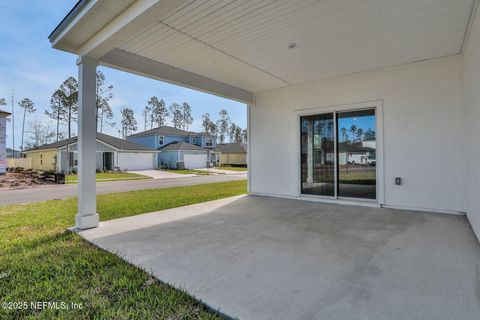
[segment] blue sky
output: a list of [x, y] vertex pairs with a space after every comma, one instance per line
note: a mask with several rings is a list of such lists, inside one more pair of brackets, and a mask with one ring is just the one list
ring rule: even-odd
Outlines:
[[[375, 116], [362, 116], [358, 117], [338, 118], [338, 125], [339, 131], [344, 126], [347, 130], [347, 139], [351, 139], [352, 137], [352, 133], [350, 129], [354, 124], [357, 128], [361, 128], [364, 132], [370, 129], [374, 131], [375, 131]], [[343, 140], [341, 132], [339, 135], [340, 142], [344, 141]]]
[[[49, 108], [51, 93], [70, 75], [77, 77], [76, 56], [71, 54], [52, 49], [47, 38], [49, 34], [74, 5], [77, 0], [50, 0], [34, 1], [20, 0], [12, 1], [0, 0], [0, 97], [6, 98], [9, 103], [4, 109], [11, 112], [10, 97], [13, 89], [15, 97], [15, 145], [17, 149], [20, 144], [21, 128], [21, 115], [16, 103], [26, 96], [36, 104], [37, 112], [27, 116], [26, 122], [38, 120], [55, 125], [44, 114], [44, 110]], [[167, 106], [174, 102], [181, 103], [185, 101], [190, 104], [195, 119], [191, 130], [201, 130], [201, 115], [208, 112], [214, 120], [223, 107], [227, 110], [232, 121], [244, 128], [246, 127], [246, 108], [244, 104], [181, 87], [137, 76], [116, 70], [100, 67], [99, 69], [106, 75], [107, 83], [114, 86], [114, 99], [110, 102], [118, 123], [121, 107], [128, 106], [134, 110], [139, 128], [143, 130], [143, 121], [141, 113], [148, 99], [154, 95], [166, 101]], [[11, 123], [7, 123], [7, 146], [11, 147], [12, 143]], [[114, 135], [118, 135], [117, 129], [107, 127], [104, 132]]]

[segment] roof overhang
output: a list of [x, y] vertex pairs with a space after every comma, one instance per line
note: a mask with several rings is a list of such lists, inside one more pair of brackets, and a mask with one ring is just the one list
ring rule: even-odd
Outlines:
[[428, 0], [382, 1], [376, 0], [354, 1], [349, 0], [327, 1], [304, 0], [292, 1], [267, 0], [263, 1], [121, 0], [80, 0], [49, 37], [53, 47], [97, 60], [102, 65], [173, 83], [251, 104], [254, 100], [254, 93], [338, 76], [461, 53], [468, 37], [468, 33], [478, 0], [434, 1]]

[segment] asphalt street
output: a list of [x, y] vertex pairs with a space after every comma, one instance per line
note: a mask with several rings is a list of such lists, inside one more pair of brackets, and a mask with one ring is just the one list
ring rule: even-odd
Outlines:
[[[229, 175], [222, 175], [200, 176], [180, 178], [141, 180], [134, 180], [107, 182], [97, 182], [96, 187], [97, 194], [101, 194], [132, 191], [136, 190], [165, 188], [219, 182], [239, 180], [243, 180], [247, 178], [247, 174], [231, 174]], [[28, 189], [6, 190], [0, 191], [0, 206], [5, 205], [14, 204], [29, 203], [57, 199], [62, 199], [77, 196], [77, 184], [69, 184], [67, 185], [47, 185]]]

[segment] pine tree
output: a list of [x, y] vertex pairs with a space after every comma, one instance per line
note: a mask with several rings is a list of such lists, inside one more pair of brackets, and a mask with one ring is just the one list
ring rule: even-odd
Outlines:
[[[113, 85], [108, 86], [106, 83], [106, 79], [104, 74], [100, 71], [97, 71], [96, 76], [96, 115], [97, 131], [103, 132], [103, 124], [109, 120], [113, 119], [113, 112], [108, 102], [113, 98]], [[112, 125], [111, 121], [109, 124]]]
[[191, 110], [191, 108], [187, 102], [184, 102], [182, 105], [181, 109], [182, 113], [182, 122], [183, 130], [184, 130], [188, 131], [189, 127], [193, 122], [193, 118]]
[[18, 104], [23, 110], [24, 111], [23, 118], [22, 130], [21, 147], [21, 151], [25, 150], [24, 149], [24, 140], [25, 126], [26, 114], [28, 113], [32, 113], [36, 111], [36, 109], [33, 102], [29, 99], [27, 98], [23, 98]]
[[153, 124], [156, 124], [157, 128], [166, 125], [167, 122], [168, 112], [163, 99], [159, 100], [156, 96], [152, 96], [148, 102], [147, 103], [147, 107], [145, 107], [151, 109], [150, 118], [150, 128], [153, 128]]
[[174, 128], [178, 128], [178, 129], [182, 128], [183, 124], [183, 114], [180, 105], [176, 103], [173, 103], [169, 108], [169, 110], [171, 118], [172, 123]]
[[45, 110], [45, 114], [56, 121], [56, 141], [58, 142], [60, 138], [60, 123], [65, 120], [66, 114], [66, 110], [63, 108], [62, 103], [62, 94], [60, 90], [56, 90], [52, 95], [50, 101], [50, 107], [51, 111]]
[[228, 133], [229, 126], [231, 121], [230, 120], [228, 113], [225, 109], [222, 109], [219, 113], [220, 118], [217, 122], [217, 127], [219, 139], [220, 143], [224, 143], [225, 141], [226, 136]]
[[133, 110], [127, 107], [126, 107], [121, 110], [122, 119], [121, 123], [122, 129], [122, 138], [128, 137], [127, 136], [131, 133], [137, 130], [137, 122], [134, 116], [134, 114]]

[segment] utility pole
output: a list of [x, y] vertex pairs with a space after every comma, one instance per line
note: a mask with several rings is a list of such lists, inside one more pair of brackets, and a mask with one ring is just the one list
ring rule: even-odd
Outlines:
[[11, 114], [12, 128], [12, 143], [13, 157], [16, 158], [15, 145], [15, 132], [14, 125], [15, 121], [14, 114], [14, 91], [12, 88], [11, 101], [11, 106], [12, 110]]

